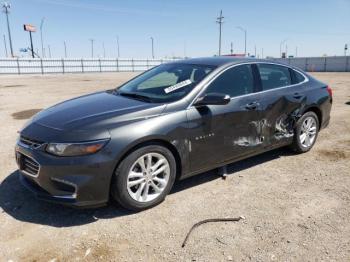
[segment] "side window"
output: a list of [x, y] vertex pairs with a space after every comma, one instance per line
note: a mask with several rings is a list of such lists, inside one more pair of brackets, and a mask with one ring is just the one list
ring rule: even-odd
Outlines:
[[290, 73], [289, 68], [283, 66], [271, 64], [258, 64], [258, 68], [259, 70], [262, 83], [262, 89], [264, 90], [268, 90], [280, 87], [291, 85], [291, 77]]
[[232, 97], [248, 94], [254, 92], [254, 83], [253, 76], [251, 68], [251, 65], [241, 65], [229, 69], [224, 72], [215, 79], [206, 90], [206, 93], [220, 93], [229, 95]]
[[295, 70], [293, 70], [295, 76], [295, 80], [296, 84], [301, 82], [305, 81], [305, 78], [302, 74]]

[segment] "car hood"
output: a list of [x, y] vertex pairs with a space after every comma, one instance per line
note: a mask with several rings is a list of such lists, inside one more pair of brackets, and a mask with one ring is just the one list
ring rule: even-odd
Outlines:
[[32, 122], [47, 127], [60, 130], [75, 129], [90, 125], [95, 125], [108, 119], [113, 119], [114, 122], [121, 122], [118, 118], [122, 117], [123, 121], [127, 120], [129, 121], [135, 118], [143, 118], [153, 116], [161, 113], [165, 106], [157, 104], [144, 102], [142, 101], [120, 96], [110, 92], [98, 92], [69, 100], [58, 104], [40, 112], [33, 118]]

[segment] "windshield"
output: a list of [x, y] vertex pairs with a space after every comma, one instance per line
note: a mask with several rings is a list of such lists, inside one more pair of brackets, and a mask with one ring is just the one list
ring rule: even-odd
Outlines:
[[161, 65], [150, 70], [128, 82], [117, 89], [117, 94], [130, 97], [136, 99], [140, 99], [149, 102], [170, 102], [179, 100], [185, 96], [206, 76], [216, 68], [213, 66], [185, 64], [178, 64], [167, 64]]

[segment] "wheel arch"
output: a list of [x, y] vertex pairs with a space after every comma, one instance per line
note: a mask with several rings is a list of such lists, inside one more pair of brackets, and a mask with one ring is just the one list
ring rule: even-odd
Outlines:
[[129, 154], [138, 149], [149, 145], [159, 145], [164, 147], [168, 149], [173, 155], [175, 159], [176, 165], [176, 179], [180, 178], [182, 174], [182, 169], [183, 169], [182, 165], [183, 161], [181, 157], [180, 153], [176, 146], [169, 141], [163, 138], [155, 137], [149, 137], [151, 138], [144, 139], [140, 141], [136, 141], [125, 150], [124, 151], [118, 159], [114, 169], [114, 170], [113, 174], [120, 164]]
[[322, 123], [322, 119], [323, 121], [322, 116], [323, 118], [322, 113], [322, 111], [316, 106], [311, 106], [309, 107], [305, 110], [303, 114], [304, 114], [308, 112], [313, 112], [317, 115], [319, 123], [319, 130], [321, 129]]

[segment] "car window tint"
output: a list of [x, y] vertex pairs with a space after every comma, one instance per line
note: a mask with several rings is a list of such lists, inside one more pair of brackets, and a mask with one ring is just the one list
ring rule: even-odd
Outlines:
[[225, 71], [214, 80], [207, 89], [205, 93], [220, 93], [229, 95], [232, 97], [252, 93], [254, 90], [254, 84], [252, 71], [250, 65], [241, 65], [229, 69]]
[[295, 79], [296, 83], [299, 83], [305, 81], [305, 78], [302, 74], [295, 70], [292, 71], [294, 71]]
[[258, 64], [258, 68], [259, 70], [262, 83], [262, 89], [264, 90], [268, 90], [280, 87], [291, 85], [291, 78], [290, 73], [288, 68], [283, 66], [271, 64]]

